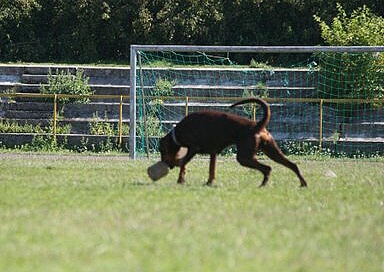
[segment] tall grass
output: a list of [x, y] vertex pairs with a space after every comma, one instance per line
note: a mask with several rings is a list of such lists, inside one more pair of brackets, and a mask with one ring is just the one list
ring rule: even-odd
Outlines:
[[208, 162], [203, 159], [192, 161], [187, 176], [187, 184], [183, 186], [175, 185], [177, 174], [175, 170], [157, 183], [150, 182], [146, 176], [146, 169], [152, 161], [132, 161], [123, 157], [10, 155], [2, 154], [0, 160], [0, 271], [380, 271], [384, 270], [383, 256], [384, 252], [384, 165], [382, 161], [348, 160], [299, 161], [299, 165], [310, 186], [307, 190], [299, 188], [299, 182], [292, 172], [269, 161], [264, 162], [273, 166], [270, 185], [262, 189], [257, 188], [262, 178], [259, 173], [242, 167], [230, 160], [221, 160], [218, 165], [217, 184], [212, 187], [202, 186], [207, 176]]

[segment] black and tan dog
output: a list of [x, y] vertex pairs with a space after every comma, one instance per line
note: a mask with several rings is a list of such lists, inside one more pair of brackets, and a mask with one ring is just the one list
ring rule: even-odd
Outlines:
[[[243, 104], [256, 102], [264, 109], [264, 115], [261, 121], [257, 123], [249, 119], [232, 114], [216, 111], [205, 111], [192, 113], [179, 122], [169, 133], [160, 140], [161, 161], [168, 165], [172, 170], [176, 165], [180, 167], [178, 183], [185, 183], [186, 164], [197, 154], [210, 154], [209, 178], [206, 185], [211, 185], [215, 178], [216, 156], [226, 147], [232, 145], [236, 145], [237, 149], [237, 161], [244, 166], [259, 170], [263, 173], [264, 178], [260, 186], [266, 185], [271, 171], [271, 167], [260, 163], [256, 158], [256, 152], [259, 150], [263, 151], [267, 156], [276, 162], [285, 166], [295, 172], [299, 179], [302, 187], [308, 186], [296, 164], [288, 160], [281, 151], [277, 145], [271, 134], [267, 131], [266, 127], [269, 122], [271, 114], [269, 106], [264, 100], [257, 98], [244, 99], [230, 106], [232, 107]], [[177, 155], [182, 148], [187, 148], [186, 155], [180, 159]]]

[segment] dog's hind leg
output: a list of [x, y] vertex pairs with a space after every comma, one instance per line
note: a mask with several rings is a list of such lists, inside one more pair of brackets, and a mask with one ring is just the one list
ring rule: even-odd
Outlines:
[[263, 180], [260, 186], [261, 187], [265, 186], [267, 184], [271, 170], [271, 167], [263, 164], [257, 161], [256, 156], [255, 154], [245, 156], [238, 152], [237, 156], [237, 160], [240, 164], [240, 165], [254, 169], [256, 169], [262, 172], [264, 176]]
[[215, 178], [216, 159], [217, 155], [213, 153], [213, 154], [210, 155], [209, 173], [209, 178], [206, 184], [208, 186], [212, 185], [213, 182]]
[[295, 172], [298, 177], [300, 181], [301, 187], [306, 187], [307, 183], [300, 172], [300, 171], [297, 165], [286, 158], [286, 157], [282, 152], [277, 145], [277, 144], [274, 139], [270, 138], [268, 142], [264, 143], [262, 147], [263, 152], [271, 159], [274, 161], [283, 165]]

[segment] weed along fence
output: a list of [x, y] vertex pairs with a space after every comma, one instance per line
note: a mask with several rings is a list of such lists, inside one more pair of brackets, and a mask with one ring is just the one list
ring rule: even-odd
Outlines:
[[88, 104], [75, 103], [77, 99], [84, 99], [84, 96], [63, 94], [13, 93], [5, 94], [1, 93], [3, 115], [0, 122], [0, 141], [3, 146], [33, 149], [67, 148], [79, 151], [110, 151], [116, 149], [128, 151], [129, 117], [129, 96], [119, 95], [90, 95], [86, 97], [92, 103]]

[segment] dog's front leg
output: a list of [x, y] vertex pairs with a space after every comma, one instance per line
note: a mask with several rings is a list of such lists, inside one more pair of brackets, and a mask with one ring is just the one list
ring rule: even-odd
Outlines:
[[187, 154], [180, 160], [179, 164], [180, 168], [179, 175], [177, 183], [179, 184], [183, 184], [185, 183], [186, 165], [194, 156], [196, 153], [196, 151], [192, 148], [188, 148]]
[[206, 184], [208, 186], [212, 185], [213, 182], [215, 178], [216, 159], [217, 154], [211, 154], [210, 157], [209, 174], [209, 178]]
[[185, 182], [185, 177], [186, 169], [185, 164], [180, 166], [179, 176], [177, 182], [179, 184], [184, 184]]

